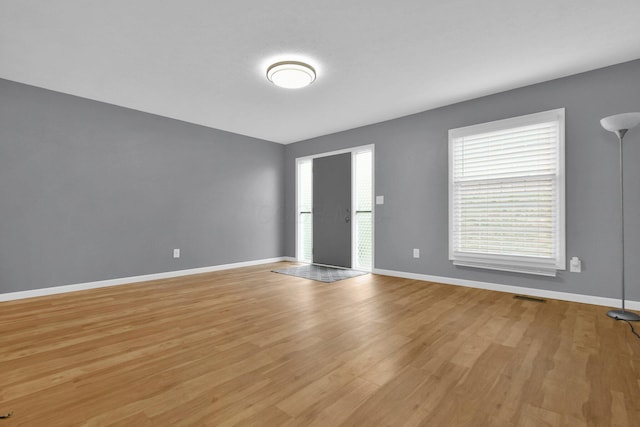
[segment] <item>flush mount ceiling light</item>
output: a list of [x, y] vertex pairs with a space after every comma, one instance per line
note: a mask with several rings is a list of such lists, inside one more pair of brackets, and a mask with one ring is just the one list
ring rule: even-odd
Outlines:
[[290, 89], [295, 89], [304, 87], [312, 83], [316, 78], [316, 73], [314, 68], [306, 63], [295, 61], [284, 61], [275, 63], [268, 67], [267, 72], [267, 79], [279, 87]]

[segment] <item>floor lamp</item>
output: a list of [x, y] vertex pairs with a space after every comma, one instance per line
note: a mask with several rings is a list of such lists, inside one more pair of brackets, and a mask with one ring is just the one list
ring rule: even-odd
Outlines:
[[640, 321], [640, 316], [635, 313], [631, 312], [625, 310], [625, 255], [624, 232], [624, 204], [623, 181], [623, 165], [622, 148], [623, 139], [628, 130], [633, 128], [640, 124], [640, 112], [634, 112], [610, 116], [601, 119], [601, 124], [603, 128], [616, 134], [619, 141], [619, 170], [620, 174], [619, 178], [620, 184], [621, 228], [621, 234], [622, 254], [621, 258], [622, 276], [622, 305], [621, 310], [609, 310], [607, 316], [620, 320], [635, 321]]

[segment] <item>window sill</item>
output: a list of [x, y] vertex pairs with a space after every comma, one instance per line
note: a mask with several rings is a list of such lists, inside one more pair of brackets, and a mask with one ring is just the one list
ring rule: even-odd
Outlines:
[[556, 277], [558, 269], [554, 267], [538, 266], [525, 266], [521, 265], [519, 266], [491, 263], [472, 261], [453, 260], [453, 264], [457, 266], [477, 268], [511, 272], [538, 275], [550, 277]]

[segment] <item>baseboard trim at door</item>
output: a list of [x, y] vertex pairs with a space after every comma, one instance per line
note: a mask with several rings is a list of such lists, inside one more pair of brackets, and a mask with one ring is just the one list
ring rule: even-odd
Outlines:
[[106, 287], [170, 278], [218, 271], [246, 267], [277, 262], [289, 260], [286, 257], [273, 258], [234, 263], [212, 266], [144, 275], [98, 281], [37, 289], [0, 294], [0, 302], [10, 301], [57, 294]]
[[[582, 303], [610, 307], [620, 307], [621, 303], [620, 299], [570, 293], [532, 288], [498, 284], [487, 282], [483, 282], [445, 277], [420, 274], [380, 269], [374, 269], [372, 273], [383, 275], [438, 283], [482, 289], [515, 294], [520, 294], [566, 301]], [[640, 301], [630, 301], [626, 300], [626, 308], [633, 310], [640, 310]]]

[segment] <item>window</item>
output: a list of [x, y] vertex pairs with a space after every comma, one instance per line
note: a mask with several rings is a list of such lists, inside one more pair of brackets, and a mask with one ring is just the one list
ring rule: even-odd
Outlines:
[[353, 268], [365, 271], [371, 271], [372, 267], [372, 255], [373, 207], [372, 200], [373, 196], [372, 191], [372, 152], [370, 148], [366, 150], [353, 153], [354, 180], [353, 181], [355, 221], [354, 224], [354, 257]]
[[555, 276], [557, 270], [565, 270], [564, 191], [564, 108], [535, 114], [449, 130], [449, 258], [456, 265]]
[[313, 197], [312, 159], [306, 159], [297, 161], [298, 171], [297, 188], [298, 192], [297, 199], [297, 221], [298, 228], [297, 235], [298, 239], [297, 246], [297, 256], [299, 261], [312, 263], [313, 237], [312, 195]]

